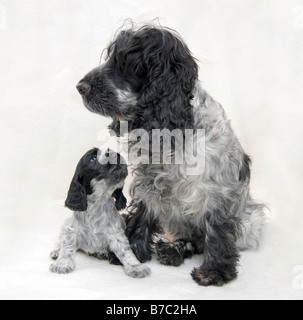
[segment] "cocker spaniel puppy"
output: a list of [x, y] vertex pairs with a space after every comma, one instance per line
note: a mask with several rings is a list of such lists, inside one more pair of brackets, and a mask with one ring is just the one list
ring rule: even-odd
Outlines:
[[[249, 192], [251, 160], [240, 144], [223, 109], [203, 88], [198, 80], [198, 66], [187, 46], [176, 32], [170, 29], [148, 25], [138, 29], [132, 29], [120, 32], [116, 39], [108, 46], [108, 56], [106, 62], [86, 75], [77, 86], [85, 105], [90, 111], [114, 119], [110, 128], [119, 136], [122, 122], [128, 122], [129, 133], [138, 128], [149, 133], [151, 146], [154, 130], [180, 130], [184, 138], [190, 129], [193, 133], [193, 139], [197, 142], [199, 129], [204, 131], [204, 145], [199, 147], [203, 151], [204, 171], [196, 174], [188, 174], [188, 169], [192, 163], [174, 161], [174, 156], [179, 149], [172, 141], [172, 163], [165, 163], [162, 156], [160, 163], [153, 163], [151, 154], [149, 164], [145, 163], [135, 164], [135, 176], [131, 189], [132, 199], [126, 232], [132, 248], [140, 262], [151, 260], [153, 247], [155, 248], [161, 263], [169, 265], [180, 265], [184, 259], [195, 253], [204, 253], [205, 258], [201, 266], [193, 270], [192, 277], [198, 284], [203, 286], [214, 285], [220, 286], [236, 278], [240, 249], [257, 248], [265, 219], [264, 206], [253, 201]], [[155, 237], [158, 242], [155, 247]]]
[[75, 255], [77, 250], [81, 250], [93, 255], [100, 259], [108, 259], [114, 262], [121, 262], [124, 266], [125, 271], [128, 276], [135, 278], [144, 278], [150, 274], [150, 269], [142, 264], [137, 260], [130, 247], [129, 242], [125, 234], [125, 223], [118, 211], [126, 208], [126, 199], [122, 192], [125, 179], [128, 174], [127, 166], [121, 160], [120, 155], [110, 151], [98, 155], [98, 149], [96, 148], [89, 151], [83, 156], [78, 165], [74, 176], [72, 180], [65, 206], [74, 211], [73, 216], [66, 221], [61, 231], [60, 240], [56, 249], [51, 253], [51, 257], [56, 261], [50, 268], [52, 272], [62, 274], [71, 273], [75, 268]]

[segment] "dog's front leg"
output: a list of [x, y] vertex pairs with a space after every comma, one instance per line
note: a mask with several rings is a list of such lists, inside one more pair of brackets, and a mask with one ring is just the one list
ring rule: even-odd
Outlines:
[[51, 265], [50, 270], [55, 273], [61, 274], [65, 274], [70, 273], [75, 270], [75, 256], [77, 249], [77, 235], [73, 230], [72, 228], [68, 227], [66, 227], [64, 231], [63, 230], [61, 248], [59, 252], [59, 255], [55, 263]]
[[126, 235], [129, 240], [132, 249], [138, 260], [142, 263], [144, 263], [152, 259], [152, 254], [153, 234], [157, 233], [161, 233], [159, 229], [157, 220], [152, 218], [148, 213], [143, 203], [137, 204], [135, 209], [130, 215], [127, 219], [126, 224], [127, 222]]
[[236, 243], [236, 236], [238, 231], [239, 221], [235, 218], [224, 215], [216, 209], [214, 212], [206, 214], [204, 218], [204, 230], [206, 235], [205, 240], [205, 250], [204, 248], [205, 260], [201, 267], [193, 270], [192, 275], [193, 279], [200, 285], [205, 286], [213, 285], [217, 286], [221, 286], [237, 277], [237, 266], [239, 259], [239, 252]]
[[132, 251], [127, 238], [124, 233], [121, 233], [109, 238], [108, 241], [109, 245], [109, 249], [113, 252], [123, 265], [127, 275], [134, 278], [144, 278], [148, 276], [151, 272], [151, 271], [148, 267], [141, 264], [136, 258]]

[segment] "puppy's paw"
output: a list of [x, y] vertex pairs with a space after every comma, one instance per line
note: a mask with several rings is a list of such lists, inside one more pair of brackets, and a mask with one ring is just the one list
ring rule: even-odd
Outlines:
[[144, 265], [138, 265], [134, 266], [125, 268], [125, 271], [127, 275], [133, 278], [144, 278], [150, 275], [151, 273], [151, 272], [150, 268]]
[[51, 265], [50, 270], [51, 272], [59, 274], [67, 274], [73, 272], [75, 269], [75, 263], [71, 260], [58, 260], [58, 261]]
[[222, 286], [237, 277], [237, 273], [235, 268], [233, 271], [229, 270], [209, 270], [206, 268], [201, 267], [193, 270], [192, 274], [191, 274], [195, 282], [202, 286]]
[[59, 250], [56, 250], [52, 251], [50, 255], [51, 259], [56, 260], [57, 260], [59, 256], [59, 252], [61, 252]]

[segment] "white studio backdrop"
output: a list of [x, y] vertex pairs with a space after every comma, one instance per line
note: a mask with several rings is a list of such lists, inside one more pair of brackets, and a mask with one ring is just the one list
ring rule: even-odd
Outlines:
[[[0, 0], [0, 135], [1, 139], [0, 194], [0, 298], [97, 298], [185, 298], [189, 299], [226, 298], [291, 298], [303, 297], [303, 283], [299, 277], [303, 270], [303, 203], [301, 193], [303, 189], [303, 124], [303, 0], [245, 0], [157, 0], [151, 1], [141, 0], [51, 0]], [[241, 275], [237, 281], [221, 289], [212, 288], [207, 291], [196, 286], [189, 277], [190, 270], [203, 262], [199, 256], [178, 270], [159, 266], [156, 261], [151, 262], [155, 278], [141, 282], [132, 282], [120, 271], [119, 289], [115, 288], [116, 269], [82, 256], [79, 258], [82, 264], [81, 271], [62, 279], [49, 274], [47, 269], [49, 264], [48, 254], [63, 221], [70, 214], [62, 207], [77, 161], [90, 148], [98, 145], [98, 133], [107, 127], [111, 120], [92, 114], [84, 108], [75, 86], [86, 73], [99, 64], [101, 53], [128, 17], [139, 24], [158, 18], [161, 24], [177, 30], [184, 39], [199, 62], [201, 81], [210, 94], [223, 105], [245, 149], [253, 158], [252, 191], [255, 198], [268, 203], [273, 213], [261, 252], [243, 253]], [[107, 281], [107, 291], [88, 285], [86, 280], [94, 284], [94, 266], [101, 269], [98, 280]], [[79, 285], [77, 273], [82, 277]]]

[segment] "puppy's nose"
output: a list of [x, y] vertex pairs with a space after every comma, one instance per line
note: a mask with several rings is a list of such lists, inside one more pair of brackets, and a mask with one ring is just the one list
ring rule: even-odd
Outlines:
[[91, 86], [87, 83], [83, 81], [82, 81], [77, 85], [77, 89], [82, 96], [85, 96], [89, 94], [91, 90]]

